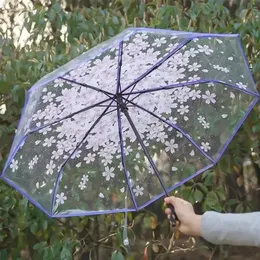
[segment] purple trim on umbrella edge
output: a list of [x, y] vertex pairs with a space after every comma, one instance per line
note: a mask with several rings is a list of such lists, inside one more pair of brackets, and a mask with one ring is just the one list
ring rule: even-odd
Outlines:
[[237, 38], [238, 38], [238, 42], [239, 48], [241, 52], [244, 62], [248, 70], [249, 75], [250, 73], [250, 77], [251, 79], [253, 84], [254, 84], [256, 92], [257, 92], [256, 83], [256, 81], [255, 81], [251, 71], [250, 68], [248, 61], [248, 59], [246, 57], [245, 52], [243, 48], [242, 41], [240, 35], [238, 35]]
[[51, 218], [61, 218], [78, 217], [93, 216], [97, 215], [110, 214], [117, 214], [129, 212], [135, 212], [138, 210], [134, 209], [132, 209], [128, 208], [130, 209], [126, 209], [110, 210], [90, 211], [84, 211], [81, 213], [75, 213], [67, 214], [69, 213], [62, 215], [64, 214], [60, 214], [60, 213], [55, 215], [51, 215]]
[[130, 103], [131, 103], [140, 109], [144, 111], [153, 116], [159, 120], [163, 122], [169, 126], [182, 133], [186, 139], [194, 145], [204, 156], [214, 164], [215, 162], [210, 156], [206, 154], [192, 138], [187, 134], [176, 124], [177, 125], [172, 124], [166, 120], [152, 112], [133, 102], [129, 100], [127, 101]]
[[17, 146], [16, 146], [11, 154], [10, 158], [9, 156], [6, 162], [3, 170], [1, 176], [4, 176], [5, 174], [6, 169], [8, 168], [11, 162], [21, 146], [24, 141], [25, 143], [25, 141], [27, 137], [27, 135], [24, 135], [18, 143]]
[[248, 116], [251, 111], [259, 100], [259, 97], [256, 97], [251, 103], [247, 111], [244, 115], [240, 121], [237, 125], [236, 127], [229, 138], [225, 143], [226, 144], [222, 147], [221, 151], [214, 161], [215, 161], [216, 164], [222, 156], [226, 150], [228, 146], [240, 128]]
[[161, 31], [166, 33], [175, 34], [173, 33], [181, 35], [184, 34], [189, 34], [202, 36], [209, 37], [237, 37], [238, 34], [227, 34], [209, 33], [203, 33], [191, 32], [179, 31], [167, 29], [156, 28], [144, 27], [128, 27], [128, 29], [135, 29], [134, 31], [136, 32], [141, 31], [152, 32], [156, 33], [157, 31]]
[[[20, 118], [16, 128], [17, 130], [20, 127], [22, 119], [24, 115], [26, 107], [29, 101], [29, 98], [30, 94], [27, 90], [26, 92], [25, 99], [21, 112]], [[11, 145], [10, 152], [11, 150], [15, 151], [16, 148], [14, 147], [13, 146], [14, 141], [16, 136], [16, 135], [15, 133], [12, 143], [12, 147]], [[13, 157], [12, 153], [9, 153], [7, 158], [7, 162], [11, 156], [12, 157]]]
[[45, 209], [36, 201], [33, 199], [25, 192], [10, 180], [7, 178], [3, 176], [0, 177], [9, 185], [16, 190], [30, 202], [45, 213], [48, 217], [51, 217], [50, 213]]
[[82, 139], [77, 145], [74, 150], [70, 153], [69, 157], [62, 163], [60, 168], [58, 171], [58, 172], [55, 184], [53, 191], [53, 195], [51, 205], [51, 215], [53, 215], [53, 212], [55, 204], [55, 200], [59, 186], [60, 181], [62, 176], [63, 170], [67, 162], [70, 160], [74, 153], [76, 153], [79, 148], [83, 143], [86, 139], [92, 130], [93, 130], [103, 117], [104, 115], [110, 107], [110, 106], [113, 102], [112, 100], [111, 102], [107, 107], [101, 114], [94, 122], [88, 130], [85, 135]]
[[[163, 192], [158, 195], [155, 196], [150, 200], [138, 207], [136, 211], [136, 209], [127, 208], [129, 209], [108, 210], [92, 211], [91, 212], [87, 211], [81, 213], [69, 214], [60, 214], [50, 216], [53, 218], [59, 218], [64, 217], [64, 218], [76, 216], [75, 217], [91, 216], [95, 215], [108, 214], [113, 214], [129, 212], [136, 212], [141, 210], [154, 202], [160, 198], [164, 196], [165, 196], [165, 192]], [[211, 164], [197, 171], [193, 174], [181, 181], [174, 185], [169, 188], [167, 188], [167, 192], [169, 193], [183, 184], [187, 181], [208, 170], [214, 166], [214, 164]]]
[[[151, 92], [163, 90], [169, 90], [169, 89], [182, 87], [189, 86], [197, 84], [206, 84], [211, 82], [219, 84], [225, 85], [232, 88], [244, 93], [257, 97], [259, 97], [260, 95], [258, 94], [245, 89], [240, 88], [234, 85], [223, 81], [211, 79], [202, 79], [200, 80], [187, 82], [181, 83], [172, 84], [159, 87], [152, 88], [148, 89], [141, 90], [133, 92], [132, 91], [131, 95], [138, 94], [150, 93]], [[131, 94], [129, 93], [122, 93], [122, 95], [126, 95]]]
[[117, 109], [118, 125], [119, 137], [121, 153], [121, 159], [123, 168], [123, 172], [125, 176], [126, 182], [127, 180], [127, 185], [130, 192], [130, 194], [132, 198], [133, 203], [136, 209], [138, 208], [135, 198], [135, 197], [132, 190], [130, 183], [130, 181], [127, 174], [127, 170], [125, 160], [124, 146], [123, 142], [122, 125], [121, 114], [119, 109], [119, 105], [117, 103]]

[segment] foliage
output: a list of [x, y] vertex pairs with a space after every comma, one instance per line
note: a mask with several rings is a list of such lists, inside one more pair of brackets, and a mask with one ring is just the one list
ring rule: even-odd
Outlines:
[[[0, 27], [0, 162], [1, 169], [7, 157], [24, 101], [26, 90], [40, 78], [84, 51], [118, 33], [128, 26], [167, 28], [177, 30], [224, 33], [239, 33], [256, 81], [260, 81], [260, 39], [259, 20], [260, 12], [254, 0], [248, 1], [247, 5], [230, 11], [222, 0], [198, 1], [186, 1], [154, 0], [150, 1], [118, 0], [110, 1], [110, 5], [105, 1], [89, 1], [89, 6], [78, 5], [73, 1], [67, 1], [67, 5], [63, 5], [54, 0], [47, 5], [40, 4], [40, 1], [32, 1], [34, 5], [32, 10], [21, 10], [25, 16], [23, 27], [30, 35], [25, 46], [15, 44], [15, 39], [8, 37], [5, 30]], [[131, 250], [122, 246], [122, 228], [123, 215], [62, 219], [49, 219], [19, 194], [1, 181], [0, 188], [0, 259], [65, 259], [88, 259], [87, 254], [92, 259], [108, 259], [108, 254], [114, 259], [139, 259], [143, 255], [145, 259], [153, 259], [152, 255], [169, 257], [169, 225], [163, 214], [162, 201], [156, 203], [146, 210], [137, 214], [129, 215], [129, 231]], [[259, 151], [260, 129], [259, 122], [260, 108], [256, 106], [246, 122], [240, 130], [217, 166], [187, 183], [177, 190], [178, 195], [193, 202], [199, 214], [209, 209], [225, 212], [241, 212], [255, 210], [260, 199], [256, 183], [260, 184]], [[191, 251], [195, 244], [189, 241], [187, 245]], [[67, 26], [67, 33], [62, 34], [63, 27]], [[256, 179], [254, 186], [248, 179]], [[176, 244], [170, 244], [170, 249], [174, 249]], [[244, 159], [251, 163], [245, 166]]]

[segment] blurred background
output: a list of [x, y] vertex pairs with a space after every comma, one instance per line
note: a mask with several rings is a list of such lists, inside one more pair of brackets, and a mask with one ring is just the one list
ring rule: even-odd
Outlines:
[[[127, 27], [149, 27], [198, 32], [239, 33], [254, 77], [259, 89], [260, 71], [260, 0], [211, 0], [207, 1], [183, 0], [66, 0], [62, 1], [54, 0], [0, 0], [0, 169], [1, 171], [9, 151], [23, 104], [26, 90], [41, 77], [101, 42], [117, 34]], [[36, 259], [53, 260], [106, 260], [139, 259], [144, 260], [191, 259], [229, 259], [233, 260], [248, 259], [260, 259], [260, 249], [211, 245], [201, 239], [179, 235], [174, 237], [163, 211], [163, 201], [158, 201], [139, 213], [129, 214], [129, 235], [131, 246], [129, 251], [122, 244], [122, 227], [124, 218], [122, 214], [93, 217], [75, 217], [67, 219], [50, 219], [4, 182], [0, 180], [0, 260]], [[207, 210], [213, 210], [221, 212], [248, 212], [260, 210], [260, 107], [258, 103], [243, 126], [239, 131], [221, 160], [216, 167], [187, 183], [174, 192], [179, 196], [192, 202], [198, 215]]]

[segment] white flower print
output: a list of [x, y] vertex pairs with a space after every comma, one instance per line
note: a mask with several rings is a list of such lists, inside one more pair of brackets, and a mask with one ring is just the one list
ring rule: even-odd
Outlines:
[[[228, 48], [229, 55], [219, 55], [225, 48], [214, 40], [217, 38], [212, 36], [213, 45], [205, 38], [199, 38], [179, 50], [135, 85], [133, 91], [137, 93], [130, 95], [129, 99], [134, 98], [133, 102], [145, 108], [176, 127], [183, 129], [183, 133], [134, 106], [128, 103], [128, 109], [141, 137], [153, 158], [163, 160], [158, 166], [160, 170], [164, 165], [163, 157], [167, 156], [174, 165], [167, 165], [169, 172], [173, 174], [182, 170], [182, 165], [191, 158], [191, 163], [195, 165], [202, 154], [197, 153], [194, 146], [186, 137], [191, 125], [195, 123], [194, 127], [198, 127], [199, 136], [195, 136], [193, 131], [190, 138], [198, 141], [198, 145], [205, 152], [211, 151], [213, 157], [220, 150], [217, 142], [212, 143], [206, 138], [215, 134], [211, 130], [215, 129], [212, 121], [213, 115], [217, 122], [225, 123], [227, 114], [231, 118], [229, 99], [233, 105], [240, 101], [240, 93], [234, 97], [231, 93], [232, 89], [227, 86], [227, 91], [220, 92], [226, 88], [218, 83], [208, 82], [217, 79], [244, 89], [248, 77], [234, 77], [235, 68], [233, 62], [229, 61], [227, 57], [234, 56], [234, 60], [239, 60], [232, 48]], [[31, 102], [36, 101], [26, 119], [28, 130], [44, 127], [31, 137], [32, 150], [31, 157], [17, 163], [17, 168], [23, 167], [21, 174], [35, 171], [41, 168], [45, 169], [45, 179], [49, 182], [55, 179], [64, 160], [68, 158], [109, 103], [85, 110], [88, 106], [92, 106], [106, 98], [104, 94], [76, 84], [57, 79], [45, 85], [42, 93], [38, 92], [34, 96], [30, 96]], [[116, 103], [114, 102], [108, 112], [93, 129], [77, 151], [69, 160], [71, 168], [71, 179], [63, 178], [59, 194], [64, 202], [63, 195], [70, 203], [69, 208], [73, 202], [67, 192], [74, 190], [82, 198], [88, 188], [92, 189], [98, 199], [111, 197], [113, 192], [125, 193], [127, 189], [127, 179], [123, 181], [124, 171], [121, 161], [122, 157], [118, 133], [118, 120], [116, 111]], [[131, 84], [183, 41], [183, 36], [177, 35], [173, 40], [165, 34], [142, 33], [137, 30], [137, 34], [129, 33], [128, 40], [124, 37], [121, 76], [122, 89]], [[64, 74], [70, 80], [115, 93], [117, 80], [118, 52], [118, 41], [109, 45], [105, 46], [98, 58], [94, 55], [73, 64], [69, 72]], [[152, 168], [146, 160], [142, 147], [138, 145], [138, 141], [126, 118], [122, 116], [123, 147], [127, 166], [130, 157], [134, 165], [138, 166], [132, 176], [128, 178], [136, 196], [146, 195], [146, 191], [143, 183], [148, 177], [151, 182], [156, 177]], [[53, 189], [53, 185], [47, 186], [41, 191], [42, 181], [36, 180], [31, 186], [35, 188], [36, 182], [39, 188], [36, 192], [43, 194]], [[101, 178], [93, 172], [101, 169]], [[18, 132], [19, 136], [24, 136], [24, 128]], [[56, 121], [49, 127], [43, 126]], [[202, 80], [203, 83], [190, 83]], [[34, 160], [35, 153], [39, 158]], [[77, 181], [73, 182], [74, 174]], [[218, 140], [215, 135], [212, 140]], [[141, 202], [146, 202], [146, 196]], [[66, 191], [65, 184], [69, 187]], [[206, 159], [202, 163], [207, 164]], [[124, 97], [128, 98], [127, 92]], [[128, 94], [132, 88], [127, 90]], [[146, 92], [139, 95], [142, 91]]]
[[195, 55], [199, 53], [196, 49], [195, 51], [195, 48], [192, 48], [190, 49], [186, 51], [185, 50], [185, 55], [189, 57], [189, 56], [193, 57], [197, 56]]
[[85, 183], [89, 181], [89, 179], [88, 175], [84, 174], [86, 175], [83, 175], [81, 179], [83, 183]]
[[18, 160], [13, 159], [10, 165], [10, 167], [12, 170], [12, 172], [16, 172], [14, 171], [18, 170]]
[[82, 181], [82, 183], [81, 181], [78, 187], [82, 190], [86, 188], [86, 183]]
[[200, 77], [198, 75], [194, 75], [190, 77], [189, 76], [189, 81], [196, 81], [200, 80]]
[[104, 194], [103, 193], [99, 193], [99, 197], [101, 198], [105, 198]]
[[179, 109], [177, 109], [177, 112], [181, 113], [179, 114], [182, 115], [189, 112], [189, 107], [190, 106], [186, 105], [187, 106], [181, 105]]
[[206, 85], [208, 85], [208, 87], [214, 87], [215, 83], [214, 82], [210, 82]]
[[237, 82], [239, 83], [236, 83], [239, 88], [242, 89], [247, 89], [247, 86], [241, 82]]
[[199, 52], [203, 52], [207, 55], [211, 55], [209, 54], [213, 53], [213, 50], [208, 47], [210, 46], [206, 45], [203, 46], [199, 45], [198, 45], [198, 50]]
[[52, 154], [51, 159], [56, 159], [56, 160], [60, 158], [62, 156], [63, 152], [63, 150], [59, 149], [58, 150], [52, 151]]
[[53, 82], [55, 83], [54, 85], [55, 89], [57, 87], [62, 87], [64, 85], [63, 80], [59, 79], [57, 79]]
[[216, 99], [214, 98], [216, 98], [216, 94], [214, 93], [209, 93], [211, 92], [207, 90], [203, 96], [202, 94], [202, 98], [206, 100], [204, 101], [208, 104], [212, 103], [216, 103]]
[[192, 90], [189, 94], [189, 95], [193, 101], [194, 100], [201, 98], [201, 91], [199, 90], [194, 90], [196, 89]]
[[198, 71], [201, 66], [201, 65], [196, 62], [192, 63], [194, 64], [188, 66], [190, 72], [193, 71]]
[[46, 165], [46, 170], [47, 168], [46, 174], [48, 175], [52, 175], [56, 166], [53, 161], [52, 159], [49, 164]]
[[113, 156], [111, 154], [107, 154], [107, 156], [101, 160], [102, 164], [105, 166], [106, 166], [112, 163], [113, 159]]
[[29, 169], [33, 169], [34, 163], [32, 159], [29, 163], [28, 167]]
[[86, 164], [88, 164], [95, 161], [95, 158], [96, 154], [94, 153], [88, 153], [86, 157], [84, 157], [84, 162], [85, 160]]
[[161, 47], [162, 44], [166, 43], [166, 41], [165, 37], [161, 37], [163, 38], [158, 39], [160, 38], [156, 39], [155, 38], [154, 44], [153, 42], [152, 46]]
[[182, 138], [183, 138], [183, 134], [182, 133], [178, 131], [176, 135], [177, 137]]
[[139, 185], [137, 185], [136, 188], [133, 189], [133, 193], [134, 192], [136, 197], [140, 195], [141, 197], [144, 193], [143, 194], [144, 188]]
[[60, 192], [62, 193], [56, 195], [56, 203], [59, 204], [64, 204], [67, 199], [67, 197], [64, 192]]
[[199, 115], [198, 120], [200, 123], [205, 123], [206, 121], [205, 122], [205, 117], [200, 116]]
[[211, 150], [210, 144], [207, 142], [203, 142], [202, 141], [201, 146], [200, 148], [206, 152], [210, 150]]
[[43, 103], [51, 102], [55, 96], [55, 94], [50, 92], [47, 93], [47, 94], [43, 96]]
[[102, 174], [106, 179], [107, 182], [108, 180], [109, 182], [110, 178], [114, 178], [115, 176], [114, 172], [114, 168], [113, 167], [109, 168], [108, 166], [106, 167], [105, 168], [105, 172], [102, 173]]
[[175, 144], [175, 139], [171, 139], [173, 140], [167, 141], [165, 143], [166, 146], [165, 151], [168, 152], [175, 153], [175, 148], [176, 150], [179, 146], [176, 142]]
[[39, 157], [36, 155], [35, 155], [32, 160], [35, 165], [38, 161]]
[[203, 122], [202, 125], [205, 129], [208, 129], [209, 127], [209, 123], [207, 122]]
[[177, 125], [177, 117], [173, 118], [174, 117], [170, 117], [167, 121], [170, 123], [175, 125], [176, 123]]
[[53, 136], [49, 137], [51, 138], [45, 138], [44, 141], [43, 146], [51, 147], [51, 145], [55, 143], [55, 140]]

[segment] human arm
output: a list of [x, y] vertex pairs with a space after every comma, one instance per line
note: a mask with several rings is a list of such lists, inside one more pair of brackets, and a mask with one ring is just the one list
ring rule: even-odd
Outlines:
[[[260, 247], [260, 212], [248, 213], [235, 214], [223, 213], [219, 213], [211, 211], [206, 212], [202, 215], [196, 215], [193, 209], [193, 206], [188, 202], [179, 198], [173, 197], [164, 199], [166, 204], [171, 203], [175, 208], [176, 213], [181, 223], [179, 228], [181, 232], [187, 235], [197, 236], [201, 236], [206, 240], [214, 244], [224, 244], [240, 246], [253, 246]], [[166, 214], [169, 215], [170, 214], [170, 210], [166, 208]]]

